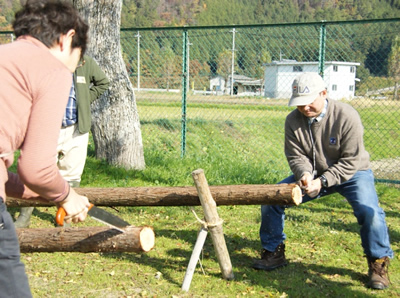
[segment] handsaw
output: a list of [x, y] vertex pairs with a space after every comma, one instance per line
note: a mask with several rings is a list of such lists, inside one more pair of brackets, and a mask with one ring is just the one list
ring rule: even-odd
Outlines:
[[[130, 226], [130, 224], [119, 217], [112, 214], [102, 209], [97, 207], [92, 204], [91, 203], [87, 214], [91, 216], [94, 219], [105, 224], [122, 232], [124, 232], [123, 228], [129, 226]], [[56, 221], [58, 225], [63, 226], [64, 224], [64, 219], [66, 215], [66, 210], [62, 207], [60, 207], [57, 212], [56, 217]]]

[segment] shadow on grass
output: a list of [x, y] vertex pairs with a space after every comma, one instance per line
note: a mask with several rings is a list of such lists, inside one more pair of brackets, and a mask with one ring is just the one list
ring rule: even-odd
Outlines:
[[[34, 208], [34, 209], [31, 215], [39, 218], [43, 221], [48, 222], [54, 225], [56, 225], [55, 220], [55, 218], [57, 210], [55, 207], [50, 207], [43, 210], [39, 210], [38, 208]], [[14, 220], [17, 218], [20, 212], [20, 208], [16, 207], [11, 207], [7, 208], [8, 211]]]
[[[258, 252], [259, 241], [224, 236], [228, 247], [235, 277], [234, 281], [226, 281], [226, 285], [220, 287], [229, 287], [229, 283], [238, 283], [245, 287], [250, 286], [263, 289], [264, 295], [269, 296], [271, 292], [285, 293], [290, 297], [318, 297], [322, 296], [339, 297], [370, 297], [364, 293], [353, 289], [358, 282], [361, 287], [366, 286], [367, 280], [366, 274], [346, 268], [341, 268], [316, 264], [305, 264], [288, 259], [289, 265], [270, 272], [255, 270], [251, 267], [254, 259], [248, 254], [248, 248]], [[181, 288], [192, 252], [191, 250], [178, 248], [171, 249], [165, 252], [157, 251], [157, 246], [154, 250], [138, 258], [134, 255], [109, 253], [103, 254], [105, 258], [125, 259], [146, 266], [150, 266], [162, 273], [163, 279]], [[208, 235], [202, 251], [202, 265], [207, 275], [222, 279], [221, 273], [210, 236]], [[164, 230], [157, 230], [157, 237], [163, 237], [177, 240], [175, 235], [194, 245], [197, 235], [197, 230], [186, 231]], [[198, 264], [192, 279], [204, 278]], [[181, 272], [181, 279], [177, 281], [176, 276], [172, 276], [169, 272]], [[349, 278], [355, 282], [342, 282], [345, 277]]]
[[[264, 296], [268, 296], [270, 292], [277, 291], [281, 293], [285, 293], [290, 297], [317, 297], [322, 296], [339, 297], [362, 297], [377, 296], [372, 290], [370, 295], [354, 288], [366, 286], [367, 278], [366, 274], [367, 268], [361, 272], [350, 269], [319, 264], [300, 263], [296, 260], [289, 260], [289, 266], [269, 272], [252, 270], [253, 256], [258, 256], [260, 245], [259, 240], [252, 240], [240, 237], [225, 235], [225, 239], [229, 250], [235, 276], [235, 280], [226, 283], [238, 283], [256, 287], [265, 290]], [[164, 238], [164, 241], [182, 241], [190, 244], [190, 248], [156, 249], [139, 257], [131, 254], [117, 253], [103, 253], [102, 257], [114, 259], [125, 259], [133, 263], [142, 264], [163, 273], [163, 278], [172, 284], [181, 287], [197, 235], [197, 230], [164, 229], [155, 229], [157, 238]], [[299, 211], [295, 213], [288, 212], [288, 217], [300, 225], [312, 222], [314, 215], [325, 220], [320, 221], [319, 225], [328, 227], [332, 229], [354, 233], [359, 237], [359, 226], [357, 222], [337, 221], [329, 215], [333, 212], [340, 212], [346, 215], [346, 218], [353, 218], [351, 206], [344, 207], [342, 203], [332, 203], [332, 200], [321, 201], [317, 204], [304, 204], [311, 214], [302, 213], [299, 207], [293, 207]], [[210, 236], [208, 236], [203, 251], [204, 260], [203, 264], [208, 275], [218, 278], [222, 278]], [[54, 223], [55, 208], [49, 208], [42, 211], [35, 209], [33, 214], [43, 220]], [[390, 234], [392, 244], [399, 242], [400, 234], [392, 230]], [[398, 212], [390, 211], [385, 213], [388, 221], [398, 217]], [[203, 277], [198, 265], [193, 279]], [[169, 272], [181, 272], [179, 280]], [[9, 208], [10, 213], [14, 215], [18, 208]]]
[[[356, 234], [360, 237], [360, 230], [361, 226], [357, 222], [352, 209], [348, 203], [348, 208], [338, 207], [339, 208], [321, 207], [313, 206], [310, 208], [314, 214], [325, 214], [326, 221], [319, 222], [319, 225], [326, 227], [333, 230], [349, 232]], [[385, 211], [385, 218], [386, 222], [389, 227], [389, 236], [391, 245], [393, 246], [400, 242], [400, 233], [399, 233], [393, 229], [390, 229], [390, 225], [388, 223], [392, 221], [392, 219], [398, 219], [398, 212], [390, 211]], [[313, 218], [310, 216], [295, 214], [291, 213], [288, 217], [293, 221], [295, 221], [301, 224], [303, 222], [312, 222]], [[352, 220], [355, 220], [352, 222], [343, 222], [329, 216], [332, 212], [344, 214]], [[318, 215], [319, 219], [323, 216]], [[322, 204], [317, 204], [319, 206]]]

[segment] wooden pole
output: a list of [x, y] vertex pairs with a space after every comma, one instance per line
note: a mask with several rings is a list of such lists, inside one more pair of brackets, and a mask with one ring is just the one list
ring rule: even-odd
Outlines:
[[189, 290], [192, 279], [198, 260], [206, 239], [208, 231], [206, 228], [202, 227], [200, 230], [190, 259], [186, 272], [182, 286], [182, 290], [187, 292]]
[[205, 216], [206, 223], [211, 235], [213, 243], [222, 273], [223, 278], [229, 280], [234, 279], [234, 276], [230, 259], [223, 233], [222, 222], [217, 212], [217, 206], [212, 196], [206, 179], [204, 173], [203, 169], [199, 169], [192, 172], [192, 176], [195, 183]]
[[96, 252], [133, 252], [140, 253], [149, 251], [154, 247], [155, 239], [154, 230], [150, 227], [138, 227], [130, 226], [122, 229], [125, 231], [123, 232], [107, 227], [93, 227], [71, 228], [32, 228], [16, 229], [20, 246], [21, 253], [36, 252], [79, 252], [83, 253]]
[[[199, 206], [201, 205], [197, 191], [195, 187], [130, 187], [126, 188], [74, 188], [78, 194], [87, 196], [90, 202], [98, 206]], [[290, 206], [299, 205], [302, 201], [302, 195], [300, 187], [295, 184], [275, 184], [271, 185], [240, 185], [208, 186], [213, 198], [218, 205], [285, 205]], [[18, 200], [14, 198], [7, 197], [6, 203], [8, 207], [19, 207], [34, 206], [38, 207], [55, 206], [51, 202], [40, 200]]]

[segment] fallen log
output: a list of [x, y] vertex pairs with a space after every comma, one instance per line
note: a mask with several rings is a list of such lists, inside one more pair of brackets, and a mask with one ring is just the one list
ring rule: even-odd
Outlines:
[[[75, 188], [76, 192], [81, 195], [87, 196], [90, 202], [98, 206], [201, 206], [196, 187], [138, 187], [116, 188]], [[302, 200], [302, 195], [300, 187], [295, 184], [278, 184], [268, 185], [239, 185], [209, 186], [211, 194], [217, 205], [284, 205], [291, 206], [300, 204]], [[53, 202], [30, 200], [19, 200], [14, 198], [8, 197], [6, 203], [8, 207], [20, 207], [33, 206], [38, 207], [53, 206]]]
[[122, 229], [125, 231], [123, 232], [107, 227], [89, 227], [63, 228], [36, 228], [16, 229], [20, 246], [21, 253], [38, 252], [79, 252], [83, 253], [96, 252], [133, 252], [140, 253], [149, 251], [154, 247], [155, 237], [153, 229], [147, 226], [139, 227], [130, 226]]

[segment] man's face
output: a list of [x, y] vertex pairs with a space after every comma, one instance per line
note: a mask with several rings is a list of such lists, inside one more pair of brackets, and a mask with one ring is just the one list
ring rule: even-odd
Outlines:
[[307, 105], [303, 106], [297, 106], [297, 109], [305, 116], [309, 118], [317, 117], [322, 111], [324, 107], [325, 102], [324, 102], [326, 97], [327, 91], [323, 91], [321, 92], [320, 92], [317, 98], [311, 103]]
[[74, 48], [73, 50], [72, 48], [70, 55], [69, 54], [69, 58], [67, 61], [67, 67], [71, 70], [69, 71], [74, 72], [76, 69], [81, 56], [81, 48]]

